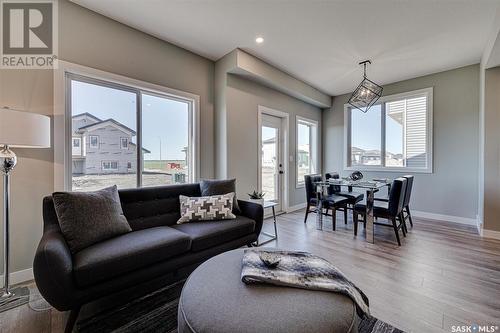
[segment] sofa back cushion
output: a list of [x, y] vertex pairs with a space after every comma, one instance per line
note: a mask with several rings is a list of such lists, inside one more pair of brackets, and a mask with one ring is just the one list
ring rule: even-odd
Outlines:
[[192, 197], [197, 197], [201, 196], [200, 185], [197, 183], [189, 184], [173, 185], [143, 188], [119, 190], [119, 194], [123, 211], [132, 229], [137, 230], [160, 226], [168, 226], [175, 225], [180, 216], [180, 207], [179, 196], [182, 195]]

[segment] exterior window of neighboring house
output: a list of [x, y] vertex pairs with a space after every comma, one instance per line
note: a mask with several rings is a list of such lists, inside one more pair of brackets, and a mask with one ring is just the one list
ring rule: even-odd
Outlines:
[[90, 135], [92, 136], [89, 136], [90, 148], [97, 149], [99, 148], [99, 136], [94, 135]]
[[73, 137], [72, 140], [72, 156], [78, 157], [82, 155], [83, 151], [82, 150], [81, 138], [77, 137]]
[[296, 187], [304, 187], [304, 175], [313, 174], [319, 172], [318, 164], [319, 166], [318, 129], [318, 123], [317, 121], [297, 116], [296, 121]]
[[[154, 92], [140, 89], [137, 81], [133, 84], [119, 83], [115, 78], [105, 81], [66, 72], [66, 78], [70, 83], [65, 95], [70, 101], [71, 120], [72, 127], [70, 133], [81, 135], [88, 140], [88, 147], [92, 150], [80, 155], [72, 155], [71, 191], [90, 191], [105, 187], [110, 184], [116, 184], [118, 188], [127, 188], [191, 182], [195, 181], [196, 166], [198, 162], [197, 143], [198, 130], [197, 121], [198, 97], [193, 95], [176, 91], [161, 93], [162, 89], [155, 86], [151, 88]], [[107, 108], [99, 108], [94, 101], [99, 101], [105, 104]], [[67, 141], [74, 146], [76, 142]], [[80, 146], [87, 141], [80, 141]], [[124, 79], [125, 83], [132, 79]]]
[[383, 97], [371, 108], [366, 113], [345, 104], [345, 166], [346, 170], [368, 170], [393, 171], [432, 172], [432, 88], [428, 88], [411, 92]]
[[118, 161], [103, 161], [102, 164], [102, 169], [106, 171], [107, 170], [118, 170]]

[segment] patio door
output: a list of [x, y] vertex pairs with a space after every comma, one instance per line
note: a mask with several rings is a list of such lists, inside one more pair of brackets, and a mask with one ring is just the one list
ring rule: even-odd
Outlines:
[[262, 113], [260, 147], [261, 145], [261, 163], [260, 177], [261, 191], [265, 193], [265, 201], [274, 201], [279, 205], [275, 207], [277, 212], [282, 211], [283, 199], [283, 178], [284, 174], [283, 161], [283, 136], [282, 119], [278, 117]]

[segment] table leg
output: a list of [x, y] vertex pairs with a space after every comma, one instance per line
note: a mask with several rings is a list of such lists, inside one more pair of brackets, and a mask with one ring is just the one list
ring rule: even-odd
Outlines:
[[366, 225], [366, 238], [367, 242], [374, 243], [374, 223], [373, 225], [374, 219], [373, 211], [374, 201], [374, 191], [370, 189], [366, 191], [366, 211], [365, 215]]
[[316, 210], [317, 208], [316, 219], [316, 229], [318, 230], [322, 230], [323, 221], [322, 206], [322, 192], [317, 190], [316, 188], [317, 199], [317, 203]]
[[275, 238], [276, 239], [278, 238], [277, 229], [276, 218], [275, 209], [273, 205], [272, 209], [274, 222]]
[[266, 236], [270, 238], [262, 242], [257, 241], [254, 245], [257, 246], [261, 246], [266, 244], [275, 240], [277, 240], [277, 230], [275, 209], [273, 205], [272, 210], [274, 227], [274, 231], [275, 231], [274, 235], [264, 231], [261, 231], [261, 234]]

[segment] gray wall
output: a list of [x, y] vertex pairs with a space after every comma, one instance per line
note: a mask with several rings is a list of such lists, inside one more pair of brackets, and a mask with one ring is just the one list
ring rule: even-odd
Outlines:
[[484, 229], [496, 231], [500, 231], [500, 167], [500, 132], [499, 128], [500, 120], [500, 67], [496, 67], [491, 69], [487, 69], [485, 73], [484, 118], [484, 131], [485, 135], [484, 146]]
[[[473, 65], [457, 69], [390, 84], [384, 87], [383, 95], [388, 95], [430, 87], [434, 87], [433, 157], [434, 169], [433, 174], [421, 174], [415, 173], [415, 182], [412, 203], [412, 209], [431, 213], [475, 219], [478, 211], [478, 189], [479, 105], [479, 65]], [[344, 113], [343, 108], [349, 98], [349, 94], [335, 97], [332, 109], [323, 111], [323, 171], [337, 171], [345, 175], [349, 173], [343, 170]], [[364, 172], [366, 177], [386, 177], [393, 178], [404, 174], [395, 172]]]
[[200, 96], [201, 112], [200, 146], [201, 158], [200, 164], [201, 177], [210, 178], [214, 177], [214, 110], [213, 93], [214, 65], [212, 61], [134, 29], [67, 1], [63, 0], [58, 2], [60, 10], [59, 21], [60, 28], [59, 39], [59, 47], [60, 59], [151, 83], [192, 93]]
[[[54, 178], [53, 149], [13, 149], [18, 157], [18, 164], [12, 174], [11, 185], [12, 214], [10, 234], [11, 243], [11, 271], [17, 271], [27, 269], [32, 266], [33, 256], [42, 231], [41, 206], [41, 201], [44, 196], [53, 191]], [[50, 116], [53, 114], [53, 95], [52, 70], [8, 70], [0, 70], [0, 106], [7, 106], [12, 108]], [[0, 250], [0, 273], [3, 274], [3, 250]], [[3, 249], [3, 234], [0, 238], [0, 249]], [[0, 209], [4, 210], [0, 201]], [[4, 228], [0, 228], [1, 235]], [[0, 179], [0, 184], [4, 183]], [[4, 194], [0, 194], [1, 199]]]
[[[214, 147], [213, 94], [214, 62], [119, 23], [65, 0], [59, 0], [59, 55], [60, 59], [110, 72], [199, 95], [201, 107], [201, 177], [211, 178], [214, 176]], [[41, 201], [44, 196], [53, 192], [54, 186], [54, 157], [52, 149], [17, 149], [19, 164], [14, 173], [12, 181], [12, 190], [11, 271], [17, 271], [31, 268], [35, 250], [41, 235], [42, 227]], [[0, 70], [0, 105], [48, 115], [53, 115], [53, 73], [49, 70]]]
[[[233, 74], [229, 74], [227, 78], [226, 100], [227, 118], [227, 134], [228, 138], [227, 155], [227, 163], [228, 177], [237, 179], [237, 195], [247, 199], [247, 193], [258, 187], [258, 158], [259, 154], [258, 139], [258, 105], [263, 106], [285, 112], [289, 114], [290, 127], [288, 140], [289, 144], [289, 154], [295, 158], [296, 141], [295, 134], [295, 117], [298, 115], [318, 121], [321, 133], [321, 109], [284, 94]], [[305, 188], [295, 188], [295, 181], [296, 174], [295, 163], [288, 160], [289, 166], [288, 180], [289, 184], [289, 206], [305, 203]]]

